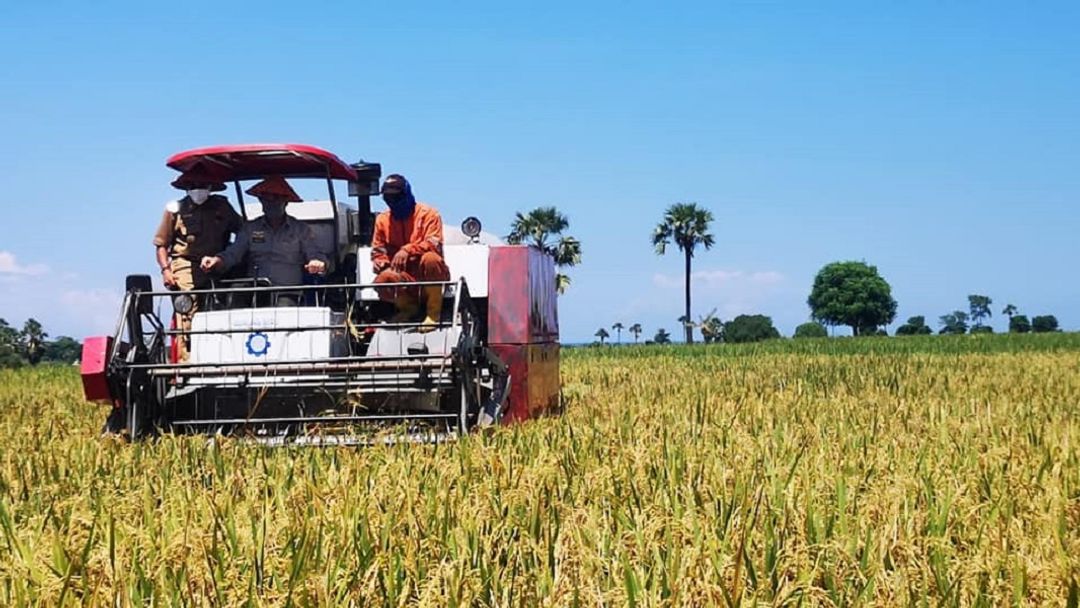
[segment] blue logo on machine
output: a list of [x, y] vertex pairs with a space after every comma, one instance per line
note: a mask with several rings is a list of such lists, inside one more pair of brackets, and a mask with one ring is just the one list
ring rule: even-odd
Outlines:
[[254, 356], [264, 356], [268, 351], [271, 344], [267, 335], [262, 332], [254, 332], [248, 335], [246, 343], [247, 354]]

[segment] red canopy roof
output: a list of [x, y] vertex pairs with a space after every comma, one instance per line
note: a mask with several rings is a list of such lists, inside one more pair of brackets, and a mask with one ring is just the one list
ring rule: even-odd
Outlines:
[[271, 176], [324, 178], [329, 174], [331, 178], [355, 181], [359, 178], [353, 168], [333, 154], [318, 147], [299, 144], [247, 144], [243, 145], [219, 146], [194, 149], [175, 154], [166, 161], [168, 167], [183, 172], [200, 161], [221, 172], [221, 178], [226, 181], [257, 179]]

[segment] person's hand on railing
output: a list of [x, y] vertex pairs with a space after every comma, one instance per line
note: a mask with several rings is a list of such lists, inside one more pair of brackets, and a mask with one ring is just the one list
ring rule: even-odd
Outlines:
[[203, 271], [209, 271], [221, 264], [221, 258], [217, 256], [204, 256], [201, 261], [200, 266]]
[[305, 266], [305, 270], [310, 274], [317, 275], [323, 275], [326, 271], [326, 263], [322, 261], [318, 260], [310, 260]]

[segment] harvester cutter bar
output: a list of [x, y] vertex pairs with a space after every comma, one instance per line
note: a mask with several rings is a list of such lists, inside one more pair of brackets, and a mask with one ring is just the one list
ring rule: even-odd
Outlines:
[[439, 369], [438, 365], [406, 365], [389, 367], [379, 367], [355, 365], [321, 366], [302, 366], [298, 365], [281, 367], [252, 367], [208, 368], [185, 370], [151, 370], [150, 375], [157, 377], [194, 377], [227, 376], [242, 374], [251, 374], [257, 377], [287, 377], [286, 374], [312, 375], [325, 374], [375, 374], [384, 375], [407, 374], [415, 374], [425, 369], [430, 373], [438, 373]]
[[150, 369], [154, 375], [170, 375], [196, 369], [195, 373], [211, 373], [217, 369], [226, 368], [234, 370], [249, 368], [255, 371], [282, 371], [295, 369], [301, 371], [309, 371], [313, 369], [330, 369], [322, 366], [352, 366], [360, 368], [392, 368], [398, 366], [422, 366], [425, 361], [438, 363], [449, 362], [454, 357], [444, 354], [417, 354], [409, 355], [334, 357], [332, 358], [270, 361], [261, 363], [245, 362], [226, 362], [209, 364], [203, 363], [169, 363], [129, 364], [125, 366], [130, 369]]
[[208, 419], [174, 420], [169, 424], [180, 426], [248, 425], [293, 424], [329, 424], [353, 422], [382, 422], [397, 421], [404, 422], [422, 420], [452, 420], [458, 417], [458, 413], [440, 414], [385, 414], [311, 417], [249, 418]]
[[[376, 323], [363, 323], [316, 325], [278, 329], [267, 328], [267, 331], [278, 332], [299, 333], [326, 330], [343, 330], [392, 329], [410, 330], [419, 328], [422, 324], [415, 322], [401, 323], [380, 322]], [[251, 333], [252, 328], [244, 328], [240, 329], [205, 329], [201, 330], [187, 329], [166, 329], [162, 332], [167, 336], [208, 335], [222, 335], [245, 334]], [[439, 329], [451, 327], [455, 324], [451, 321], [440, 321], [427, 326]]]
[[395, 445], [400, 443], [421, 444], [434, 444], [445, 443], [459, 439], [460, 433], [453, 431], [445, 432], [414, 432], [402, 434], [379, 435], [375, 437], [368, 437], [356, 435], [326, 435], [322, 434], [312, 435], [286, 436], [260, 436], [250, 437], [249, 440], [265, 447], [280, 448], [291, 446], [314, 447], [343, 447], [360, 446], [367, 447], [379, 445]]
[[256, 382], [245, 379], [240, 379], [227, 384], [188, 385], [196, 388], [211, 387], [219, 389], [247, 388], [252, 389], [266, 388], [279, 389], [304, 388], [335, 389], [362, 394], [391, 393], [397, 392], [406, 393], [427, 393], [454, 389], [456, 385], [452, 378], [422, 379], [423, 386], [409, 386], [409, 384], [415, 385], [421, 382], [421, 378], [413, 377], [371, 382], [358, 380], [353, 378], [330, 381], [324, 379], [283, 382]]

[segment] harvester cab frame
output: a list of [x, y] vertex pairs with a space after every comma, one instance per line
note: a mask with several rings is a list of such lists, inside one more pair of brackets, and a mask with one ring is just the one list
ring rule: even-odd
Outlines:
[[[382, 431], [428, 440], [460, 435], [480, 426], [522, 420], [557, 410], [559, 402], [557, 298], [553, 259], [534, 247], [506, 245], [481, 232], [480, 220], [468, 216], [459, 229], [445, 225], [444, 257], [451, 275], [450, 281], [395, 283], [396, 289], [440, 285], [444, 294], [443, 315], [433, 331], [420, 333], [420, 322], [389, 322], [392, 305], [379, 299], [370, 258], [374, 217], [370, 198], [379, 194], [380, 164], [363, 162], [348, 164], [324, 149], [300, 144], [256, 144], [203, 148], [177, 153], [165, 163], [179, 172], [203, 162], [233, 185], [240, 212], [248, 221], [262, 213], [258, 204], [246, 204], [241, 183], [273, 176], [326, 182], [328, 199], [290, 203], [286, 213], [312, 227], [318, 247], [331, 260], [326, 278], [301, 285], [281, 286], [250, 278], [214, 281], [209, 288], [186, 291], [155, 291], [148, 275], [129, 275], [116, 328], [111, 335], [86, 338], [81, 366], [86, 399], [111, 405], [104, 429], [136, 439], [163, 432], [239, 434], [267, 444], [299, 443], [344, 444], [369, 442]], [[178, 329], [172, 311], [191, 311], [191, 329]], [[274, 306], [281, 292], [300, 297], [296, 306]], [[175, 344], [187, 339], [189, 360], [177, 361]], [[351, 203], [338, 200], [334, 184], [345, 182]]]

